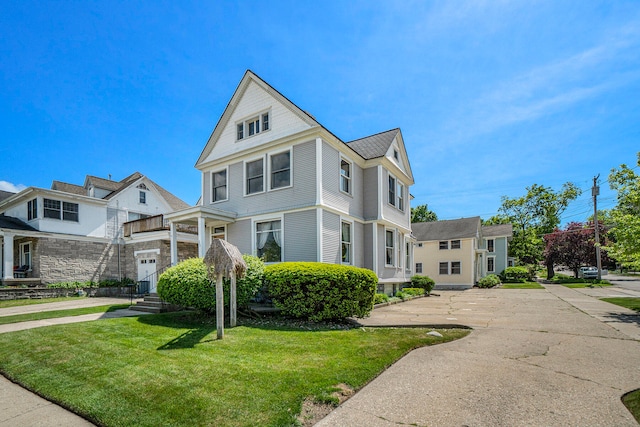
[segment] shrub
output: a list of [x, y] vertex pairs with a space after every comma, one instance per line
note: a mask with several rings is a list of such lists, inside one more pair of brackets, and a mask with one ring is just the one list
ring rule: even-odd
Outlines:
[[80, 282], [78, 281], [71, 281], [69, 282], [62, 282], [52, 283], [47, 285], [48, 288], [57, 289], [78, 289], [95, 288], [99, 286], [95, 282], [89, 281]]
[[501, 282], [499, 277], [497, 275], [493, 274], [489, 274], [478, 281], [478, 287], [483, 288], [490, 288], [496, 286]]
[[404, 301], [406, 299], [410, 296], [402, 291], [397, 291], [394, 296]]
[[424, 290], [424, 294], [429, 295], [433, 289], [435, 284], [434, 280], [427, 276], [415, 275], [411, 279], [411, 283], [413, 288], [421, 288]]
[[523, 283], [527, 281], [530, 277], [530, 273], [527, 267], [519, 266], [512, 267], [507, 267], [501, 274], [500, 272], [500, 277], [503, 283]]
[[389, 296], [383, 293], [376, 293], [374, 296], [374, 305], [377, 304], [384, 303], [389, 301]]
[[98, 282], [99, 287], [121, 287], [136, 283], [135, 282], [135, 281], [129, 278], [123, 278], [122, 280], [114, 279], [105, 279]]
[[425, 292], [423, 288], [403, 288], [402, 291], [405, 294], [411, 296], [420, 296], [425, 295]]
[[[157, 288], [159, 296], [165, 301], [179, 306], [195, 308], [208, 313], [216, 312], [216, 301], [215, 284], [210, 281], [207, 275], [206, 266], [202, 258], [191, 258], [167, 269], [159, 278]], [[246, 306], [262, 285], [264, 269], [264, 264], [259, 258], [249, 255], [242, 255], [248, 269], [245, 276], [236, 283], [237, 306], [242, 307]], [[224, 299], [225, 306], [229, 306], [229, 300], [230, 280], [225, 279], [223, 283]]]
[[353, 316], [363, 317], [369, 314], [373, 307], [374, 296], [376, 291], [378, 278], [371, 270], [349, 266], [311, 262], [286, 262], [267, 266], [265, 270], [265, 279], [268, 291], [272, 298], [275, 305], [280, 308], [285, 315], [317, 321], [342, 319]]

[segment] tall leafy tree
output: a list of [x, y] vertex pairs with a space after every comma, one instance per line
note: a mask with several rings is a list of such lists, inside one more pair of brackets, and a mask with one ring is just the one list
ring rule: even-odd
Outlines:
[[430, 222], [438, 220], [436, 213], [428, 209], [428, 204], [419, 205], [411, 208], [411, 223], [424, 222]]
[[[605, 248], [609, 255], [616, 260], [624, 267], [636, 269], [640, 269], [640, 176], [631, 168], [623, 164], [618, 168], [612, 169], [609, 178], [610, 187], [617, 192], [617, 206], [610, 211], [610, 219], [614, 225], [611, 231], [613, 239]], [[640, 166], [640, 151], [637, 155], [637, 165]]]
[[520, 263], [533, 264], [543, 259], [544, 242], [541, 237], [545, 234], [552, 233], [559, 224], [561, 216], [571, 201], [576, 199], [581, 194], [581, 190], [571, 182], [563, 184], [561, 191], [555, 191], [551, 188], [535, 184], [526, 188], [527, 193], [523, 196], [514, 198], [503, 196], [498, 217], [509, 222], [513, 225], [513, 236], [509, 249], [510, 255], [518, 259]]

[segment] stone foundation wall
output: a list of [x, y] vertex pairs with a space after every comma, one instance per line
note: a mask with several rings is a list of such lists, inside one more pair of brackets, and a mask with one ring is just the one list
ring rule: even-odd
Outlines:
[[72, 296], [76, 294], [76, 289], [59, 289], [37, 288], [9, 288], [7, 289], [0, 289], [0, 300], [30, 299], [34, 299], [51, 298]]

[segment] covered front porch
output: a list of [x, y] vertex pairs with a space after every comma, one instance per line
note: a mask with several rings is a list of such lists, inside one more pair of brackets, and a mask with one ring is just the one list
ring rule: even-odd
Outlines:
[[169, 221], [170, 236], [171, 262], [172, 266], [178, 263], [178, 256], [177, 233], [181, 226], [195, 226], [197, 229], [198, 241], [198, 256], [203, 258], [207, 250], [211, 243], [211, 238], [219, 238], [226, 239], [226, 226], [236, 221], [237, 215], [236, 213], [205, 206], [196, 206], [164, 215], [165, 220]]
[[36, 240], [37, 242], [38, 231], [19, 219], [2, 215], [0, 218], [0, 238], [1, 252], [0, 275], [3, 285], [36, 285], [40, 283], [40, 279], [34, 275], [32, 260]]

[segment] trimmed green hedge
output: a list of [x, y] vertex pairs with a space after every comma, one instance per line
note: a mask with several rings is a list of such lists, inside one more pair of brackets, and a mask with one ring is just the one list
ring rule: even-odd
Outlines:
[[385, 303], [389, 301], [389, 296], [383, 293], [376, 293], [374, 297], [374, 305], [377, 304]]
[[483, 288], [489, 288], [494, 287], [500, 284], [501, 282], [500, 278], [496, 275], [494, 274], [490, 274], [478, 280], [478, 287]]
[[402, 293], [403, 293], [410, 296], [421, 296], [425, 294], [425, 292], [423, 288], [408, 288], [408, 287], [402, 289]]
[[415, 275], [411, 277], [411, 284], [413, 288], [421, 288], [424, 290], [424, 294], [429, 295], [433, 289], [435, 285], [435, 281], [427, 276]]
[[527, 267], [519, 266], [512, 267], [507, 267], [501, 274], [500, 272], [500, 277], [503, 283], [524, 283], [529, 280], [531, 275], [530, 271]]
[[349, 266], [311, 262], [286, 262], [267, 266], [265, 270], [265, 279], [268, 291], [275, 305], [280, 308], [285, 315], [301, 318], [306, 318], [312, 321], [336, 320], [354, 316], [363, 317], [369, 314], [372, 309], [378, 281], [377, 275], [370, 270]]
[[[196, 308], [208, 313], [214, 313], [216, 309], [215, 283], [211, 282], [207, 275], [206, 266], [202, 258], [191, 258], [167, 269], [159, 278], [157, 288], [160, 298], [167, 302], [184, 307]], [[249, 255], [242, 255], [248, 268], [245, 276], [236, 282], [237, 307], [247, 306], [249, 302], [256, 294], [263, 282], [264, 264], [259, 258]], [[229, 296], [230, 280], [225, 279], [223, 285], [225, 306], [229, 307]]]

